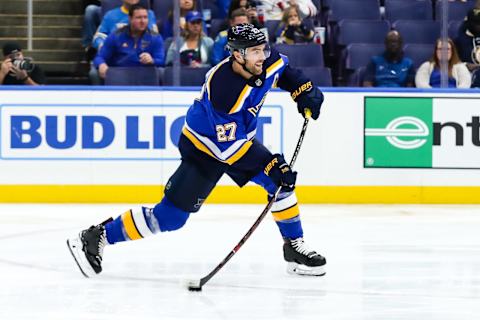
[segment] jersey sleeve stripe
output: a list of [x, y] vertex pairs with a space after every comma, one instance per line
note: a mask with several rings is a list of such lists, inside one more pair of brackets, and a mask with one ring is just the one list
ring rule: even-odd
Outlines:
[[252, 89], [253, 88], [248, 85], [245, 85], [245, 86], [237, 99], [237, 100], [233, 107], [230, 109], [229, 114], [231, 114], [240, 111], [245, 101], [245, 100], [249, 95]]
[[127, 234], [130, 239], [133, 240], [141, 239], [142, 237], [134, 223], [131, 210], [130, 210], [122, 214], [121, 218]]
[[266, 73], [266, 78], [268, 78], [271, 76], [282, 67], [283, 67], [284, 63], [283, 59], [280, 57], [277, 61], [267, 68]]

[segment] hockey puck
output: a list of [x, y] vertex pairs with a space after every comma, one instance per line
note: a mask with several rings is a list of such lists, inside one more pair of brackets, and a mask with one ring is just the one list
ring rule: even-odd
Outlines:
[[189, 291], [196, 292], [202, 291], [202, 287], [200, 283], [200, 280], [189, 280], [185, 281], [185, 286], [187, 287]]
[[194, 292], [198, 292], [202, 291], [202, 287], [194, 287], [190, 286], [189, 285], [188, 290]]

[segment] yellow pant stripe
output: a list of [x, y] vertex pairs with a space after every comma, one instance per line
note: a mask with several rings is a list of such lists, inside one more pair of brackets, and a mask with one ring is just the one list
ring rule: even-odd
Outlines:
[[299, 208], [297, 204], [293, 206], [292, 207], [282, 211], [277, 212], [273, 212], [272, 214], [275, 220], [275, 221], [279, 221], [291, 219], [299, 214]]
[[142, 237], [136, 227], [132, 217], [132, 214], [131, 209], [123, 214], [122, 215], [122, 221], [125, 228], [127, 234], [130, 239], [133, 240], [142, 239]]

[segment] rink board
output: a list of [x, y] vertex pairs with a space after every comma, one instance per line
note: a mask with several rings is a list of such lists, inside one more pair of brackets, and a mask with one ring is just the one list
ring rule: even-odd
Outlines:
[[[179, 154], [176, 146], [187, 108], [199, 93], [199, 88], [143, 88], [47, 87], [38, 89], [0, 88], [0, 202], [140, 202], [155, 203], [161, 198], [163, 186], [179, 164]], [[480, 94], [473, 91], [425, 90], [337, 90], [325, 89], [325, 101], [320, 119], [311, 122], [295, 168], [298, 172], [298, 198], [305, 203], [480, 203], [480, 136]], [[303, 121], [287, 92], [275, 91], [269, 94], [260, 113], [257, 137], [273, 152], [284, 153], [287, 159], [291, 157]], [[212, 203], [263, 203], [266, 195], [254, 185], [239, 189], [227, 178], [223, 178], [208, 200]]]

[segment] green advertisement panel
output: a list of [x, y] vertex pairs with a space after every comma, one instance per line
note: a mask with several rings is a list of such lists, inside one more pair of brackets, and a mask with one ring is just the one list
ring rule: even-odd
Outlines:
[[364, 124], [364, 168], [379, 168], [428, 168], [432, 168], [433, 115], [431, 98], [410, 98], [388, 97], [365, 97]]

